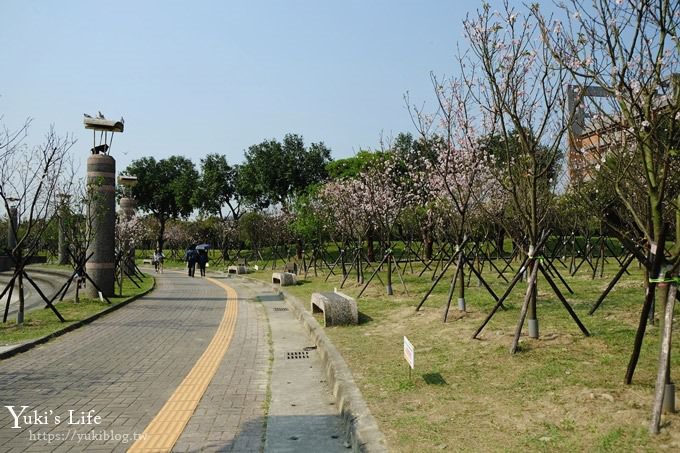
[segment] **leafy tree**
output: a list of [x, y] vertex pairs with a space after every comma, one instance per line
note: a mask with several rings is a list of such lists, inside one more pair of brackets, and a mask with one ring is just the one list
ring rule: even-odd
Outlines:
[[240, 239], [244, 242], [247, 242], [249, 247], [252, 249], [258, 249], [263, 237], [262, 233], [266, 228], [267, 218], [262, 212], [250, 211], [243, 215], [238, 227]]
[[192, 162], [183, 156], [173, 156], [157, 161], [152, 157], [146, 157], [132, 162], [125, 171], [129, 174], [138, 177], [137, 185], [132, 188], [132, 194], [137, 201], [140, 209], [152, 213], [158, 222], [158, 230], [156, 238], [157, 247], [162, 250], [164, 243], [164, 233], [167, 220], [188, 217], [193, 210], [192, 195], [199, 176]]
[[238, 220], [241, 215], [241, 197], [237, 189], [237, 177], [239, 170], [239, 166], [230, 166], [224, 155], [216, 154], [210, 154], [201, 160], [201, 174], [200, 181], [194, 193], [193, 200], [193, 204], [203, 212], [216, 215], [224, 220], [222, 209], [225, 205], [228, 208], [231, 216], [234, 220]]
[[[489, 135], [479, 139], [479, 146], [487, 152], [496, 170], [503, 171], [505, 163], [509, 161], [514, 162], [523, 159], [522, 143], [519, 135], [512, 129], [506, 137], [502, 134]], [[538, 141], [536, 147], [535, 155], [538, 166], [545, 169], [545, 176], [538, 182], [544, 186], [539, 191], [551, 191], [555, 189], [564, 158], [564, 151], [560, 148], [551, 149]], [[528, 131], [531, 141], [536, 141], [532, 131]], [[513, 176], [505, 175], [508, 180]], [[521, 177], [520, 173], [515, 177]], [[516, 167], [512, 170], [518, 170]]]
[[354, 156], [347, 158], [332, 161], [326, 164], [326, 171], [329, 178], [335, 180], [340, 179], [355, 178], [364, 170], [376, 162], [379, 157], [378, 153], [365, 150], [361, 150]]
[[292, 211], [294, 215], [294, 219], [290, 226], [292, 232], [306, 241], [321, 241], [325, 239], [324, 224], [321, 202], [319, 198], [319, 191], [321, 186], [315, 185], [310, 187], [307, 193], [303, 194], [296, 199], [292, 207]]
[[261, 208], [274, 204], [281, 204], [284, 210], [288, 209], [295, 197], [302, 193], [312, 184], [324, 181], [328, 176], [325, 166], [331, 161], [330, 150], [322, 143], [313, 143], [306, 149], [304, 145], [303, 138], [296, 134], [287, 134], [281, 143], [274, 139], [249, 147], [245, 154], [245, 162], [241, 167], [238, 173], [237, 184], [237, 192], [241, 194], [246, 201]]

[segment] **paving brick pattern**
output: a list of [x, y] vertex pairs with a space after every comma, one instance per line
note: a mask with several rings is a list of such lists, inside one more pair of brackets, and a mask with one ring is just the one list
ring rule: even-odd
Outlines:
[[[201, 279], [191, 279], [180, 273], [167, 272], [158, 276], [156, 290], [150, 295], [65, 336], [0, 363], [0, 451], [125, 451], [158, 412], [202, 354], [215, 333], [226, 307], [224, 290]], [[282, 452], [307, 451], [346, 451], [342, 426], [324, 377], [318, 353], [313, 349], [305, 351], [309, 357], [298, 363], [286, 359], [286, 352], [302, 350], [311, 344], [301, 325], [285, 307], [287, 303], [277, 300], [255, 302], [255, 298], [267, 291], [267, 286], [241, 278], [223, 278], [239, 295], [236, 329], [228, 350], [199, 404], [172, 451]], [[20, 429], [12, 429], [13, 419], [5, 405], [30, 406], [24, 414], [38, 412], [45, 424], [20, 420]], [[68, 410], [101, 417], [100, 424], [68, 425]], [[265, 402], [270, 379], [272, 396], [269, 415], [265, 416]], [[271, 330], [274, 356], [270, 351], [269, 336]], [[62, 423], [55, 423], [54, 416], [61, 416]]]
[[[20, 421], [21, 429], [11, 429], [14, 421], [7, 408], [0, 407], [0, 444], [4, 451], [125, 451], [132, 442], [134, 434], [141, 433], [201, 355], [214, 334], [224, 311], [224, 290], [200, 279], [191, 279], [178, 273], [167, 272], [158, 279], [157, 288], [152, 294], [67, 335], [0, 363], [0, 406], [29, 406], [24, 415], [36, 413], [46, 416], [36, 420]], [[99, 424], [68, 425], [68, 410], [77, 415], [91, 411], [102, 419]], [[56, 423], [55, 416], [60, 416], [62, 423]]]
[[252, 300], [252, 293], [226, 279], [226, 283], [234, 287], [240, 295], [239, 308], [235, 332], [229, 348], [216, 374], [180, 438], [172, 451], [193, 451], [259, 452], [263, 449], [264, 429], [264, 406], [267, 390], [270, 352], [269, 351], [267, 322], [262, 305]]

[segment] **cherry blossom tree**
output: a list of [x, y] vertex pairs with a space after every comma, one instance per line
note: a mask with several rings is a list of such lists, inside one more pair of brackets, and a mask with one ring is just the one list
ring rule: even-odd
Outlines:
[[[485, 138], [484, 145], [492, 162], [491, 167], [497, 187], [507, 196], [515, 225], [524, 237], [515, 237], [515, 242], [524, 246], [527, 259], [521, 269], [529, 274], [528, 286], [510, 352], [516, 351], [524, 321], [528, 317], [529, 335], [537, 339], [539, 330], [536, 308], [537, 278], [539, 270], [565, 308], [585, 335], [590, 335], [552, 279], [541, 266], [538, 259], [547, 238], [548, 215], [551, 211], [555, 196], [553, 172], [560, 157], [563, 139], [571, 120], [572, 112], [567, 109], [567, 94], [568, 72], [562, 67], [542, 40], [539, 25], [530, 11], [519, 11], [506, 1], [500, 10], [494, 12], [487, 2], [463, 22], [470, 50], [459, 59], [462, 83], [467, 86], [480, 113], [481, 129]], [[514, 278], [482, 325], [475, 333], [475, 338], [497, 310], [519, 279], [521, 271]]]
[[[647, 243], [647, 257], [630, 247], [653, 279], [648, 286], [631, 356], [625, 378], [625, 383], [631, 383], [658, 285], [665, 319], [671, 319], [676, 291], [675, 280], [680, 264], [680, 158], [677, 151], [680, 137], [680, 38], [678, 34], [680, 23], [680, 3], [672, 0], [626, 0], [585, 2], [573, 0], [562, 6], [567, 18], [563, 23], [537, 13], [543, 37], [556, 60], [572, 74], [576, 110], [583, 110], [582, 119], [589, 113], [591, 121], [578, 121], [573, 139], [575, 146], [581, 146], [583, 171], [586, 175], [606, 170], [618, 199]], [[658, 432], [664, 388], [670, 386], [670, 323], [665, 322], [655, 404], [650, 431]], [[609, 221], [611, 229], [624, 239], [630, 239], [630, 234]], [[673, 232], [675, 236], [674, 245], [667, 248], [666, 239]]]
[[144, 233], [144, 225], [140, 218], [136, 215], [129, 215], [126, 213], [118, 213], [116, 218], [115, 233], [115, 246], [116, 264], [115, 275], [119, 290], [119, 294], [123, 295], [123, 279], [127, 276], [135, 285], [139, 286], [134, 280], [135, 271], [134, 254], [135, 246]]
[[[375, 165], [368, 168], [361, 172], [358, 178], [357, 194], [359, 201], [359, 208], [363, 211], [367, 224], [372, 230], [377, 232], [381, 246], [386, 253], [372, 275], [375, 275], [382, 264], [387, 263], [387, 273], [386, 290], [388, 295], [393, 295], [392, 280], [393, 254], [391, 247], [391, 241], [396, 223], [403, 209], [409, 201], [412, 194], [405, 183], [408, 176], [408, 168], [404, 169], [400, 168], [400, 164], [405, 164], [396, 153], [387, 152], [382, 159], [378, 160]], [[370, 279], [366, 283], [370, 283]]]
[[352, 266], [357, 265], [357, 282], [363, 282], [360, 252], [360, 245], [366, 236], [370, 223], [365, 211], [361, 206], [363, 198], [362, 192], [363, 188], [360, 181], [354, 178], [334, 180], [323, 185], [319, 191], [319, 198], [323, 206], [325, 228], [331, 237], [339, 241], [342, 245], [339, 258], [343, 269], [343, 278], [347, 278], [344, 267], [347, 250], [351, 243], [359, 245], [354, 257], [350, 257], [349, 261], [353, 263]]
[[[371, 233], [376, 234], [385, 253], [383, 258], [375, 269], [372, 276], [377, 275], [377, 271], [383, 264], [387, 264], [387, 278], [386, 287], [388, 295], [393, 293], [391, 277], [393, 262], [393, 255], [391, 245], [397, 223], [403, 210], [418, 203], [419, 193], [424, 190], [425, 180], [414, 164], [413, 156], [407, 156], [390, 148], [376, 153], [371, 159], [371, 164], [364, 167], [356, 174], [351, 177], [329, 182], [320, 189], [319, 196], [322, 202], [326, 206], [327, 220], [333, 226], [332, 233], [340, 236], [345, 244], [351, 241], [358, 245], [353, 261], [357, 268], [357, 280], [362, 283], [363, 260], [360, 243], [367, 237], [370, 251]], [[370, 254], [365, 261], [370, 265]]]
[[181, 259], [184, 254], [184, 250], [188, 248], [194, 240], [194, 239], [189, 229], [189, 224], [185, 221], [169, 221], [163, 232], [163, 240], [167, 242], [168, 247], [170, 250], [171, 259]]
[[[479, 208], [479, 204], [487, 198], [488, 192], [493, 186], [488, 158], [480, 142], [479, 128], [484, 124], [480, 117], [485, 113], [475, 108], [473, 87], [462, 79], [451, 78], [442, 80], [431, 73], [431, 81], [437, 101], [437, 109], [433, 114], [409, 104], [411, 116], [421, 136], [421, 140], [431, 144], [433, 154], [427, 162], [427, 186], [431, 189], [430, 198], [436, 200], [440, 207], [454, 215], [448, 217], [448, 222], [456, 248], [458, 260], [452, 286], [458, 286], [458, 307], [465, 312], [465, 275], [463, 268], [465, 261], [461, 247], [468, 229], [468, 218], [470, 211]], [[445, 314], [445, 319], [451, 299], [449, 297]]]

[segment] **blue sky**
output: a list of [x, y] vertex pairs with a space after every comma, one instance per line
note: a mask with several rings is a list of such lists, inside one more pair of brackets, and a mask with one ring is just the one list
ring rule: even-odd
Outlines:
[[18, 126], [26, 117], [34, 118], [28, 143], [37, 143], [52, 123], [60, 133], [73, 133], [78, 140], [75, 151], [86, 159], [92, 134], [82, 127], [83, 114], [101, 111], [110, 118], [125, 117], [126, 132], [115, 138], [112, 151], [120, 171], [134, 159], [149, 155], [161, 158], [174, 154], [189, 156], [197, 164], [208, 152], [224, 153], [232, 164], [241, 161], [247, 146], [291, 132], [302, 134], [306, 142], [323, 141], [332, 149], [334, 158], [346, 157], [361, 149], [378, 147], [381, 132], [387, 136], [413, 129], [402, 96], [409, 90], [412, 101], [432, 103], [429, 73], [454, 73], [456, 44], [463, 42], [461, 21], [481, 2], [433, 1], [301, 1], [115, 1], [111, 2], [0, 0], [0, 114], [6, 127]]

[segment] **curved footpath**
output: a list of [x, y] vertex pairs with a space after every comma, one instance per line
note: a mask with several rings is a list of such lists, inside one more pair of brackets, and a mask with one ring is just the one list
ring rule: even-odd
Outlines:
[[0, 362], [0, 443], [5, 451], [200, 451], [277, 452], [312, 451], [345, 451], [351, 445], [325, 374], [326, 363], [294, 313], [293, 306], [275, 297], [262, 297], [268, 286], [240, 278], [191, 279], [179, 272], [167, 272], [157, 276], [157, 289], [147, 296], [60, 338]]
[[[72, 274], [72, 272], [59, 269], [47, 269], [34, 266], [27, 266], [27, 272], [47, 297], [52, 297], [68, 279]], [[46, 307], [45, 302], [28, 282], [24, 284], [26, 293], [25, 306], [26, 311]], [[15, 288], [12, 295], [12, 299], [9, 310], [10, 320], [14, 317], [18, 311], [18, 295]], [[11, 271], [0, 272], [0, 293], [4, 290], [12, 275]], [[4, 312], [7, 296], [5, 295], [0, 301], [0, 307]], [[72, 297], [75, 292], [73, 284], [71, 286], [67, 296]]]

